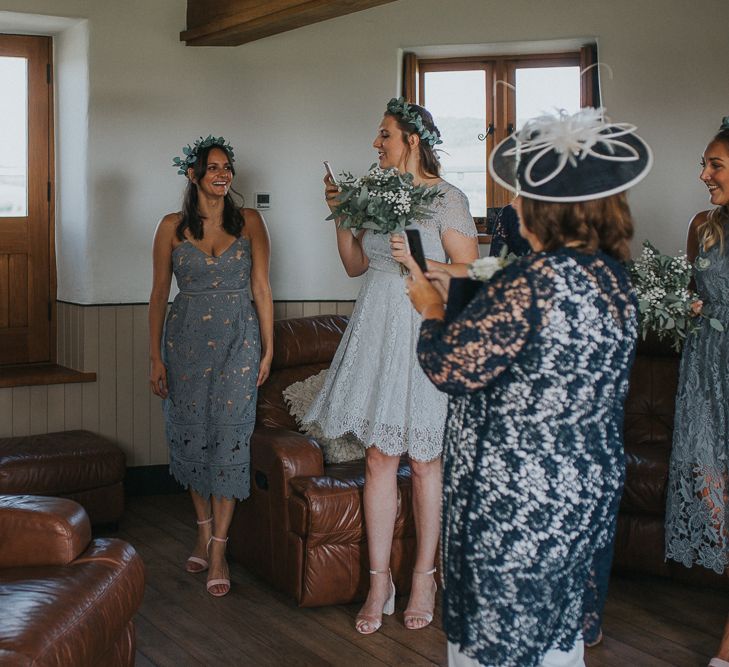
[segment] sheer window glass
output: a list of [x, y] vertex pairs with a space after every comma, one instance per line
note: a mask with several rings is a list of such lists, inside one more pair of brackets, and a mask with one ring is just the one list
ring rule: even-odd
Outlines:
[[28, 115], [27, 111], [28, 87], [27, 59], [12, 57], [0, 57], [0, 88], [3, 92], [0, 96], [0, 116], [3, 120], [0, 124], [0, 217], [17, 217], [26, 216], [28, 211], [27, 163], [28, 159]]
[[515, 68], [515, 102], [516, 130], [520, 129], [527, 119], [546, 113], [553, 113], [557, 110], [563, 109], [569, 113], [574, 113], [580, 109], [580, 69], [577, 65], [566, 67], [547, 67]]
[[437, 147], [443, 150], [439, 154], [444, 178], [462, 190], [467, 195], [473, 216], [485, 216], [487, 204], [484, 185], [486, 177], [486, 153], [484, 144], [473, 139], [484, 134], [486, 126], [486, 98], [485, 73], [482, 69], [473, 71], [429, 72], [425, 74], [426, 104], [443, 136], [444, 143]]

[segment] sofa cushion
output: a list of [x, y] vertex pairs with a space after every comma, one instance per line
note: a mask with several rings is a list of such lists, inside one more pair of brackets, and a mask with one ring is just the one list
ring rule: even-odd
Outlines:
[[76, 430], [70, 431], [0, 439], [0, 494], [63, 495], [117, 484], [125, 478], [125, 455], [117, 445], [103, 437], [87, 431]]
[[0, 547], [0, 568], [62, 565], [66, 565], [78, 557], [80, 553], [86, 549], [91, 539], [91, 528], [87, 514], [79, 504], [71, 500], [60, 498], [20, 495], [14, 496], [0, 496], [0, 533], [2, 540]]
[[671, 446], [669, 442], [657, 443], [646, 442], [641, 444], [626, 446], [626, 475], [625, 486], [620, 511], [631, 513], [661, 516], [665, 515], [666, 493]]

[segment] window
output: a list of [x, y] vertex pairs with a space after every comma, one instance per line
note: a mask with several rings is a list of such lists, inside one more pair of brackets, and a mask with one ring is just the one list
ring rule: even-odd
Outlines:
[[465, 192], [469, 199], [471, 210], [481, 233], [487, 234], [487, 220], [512, 199], [512, 195], [493, 181], [487, 171], [489, 153], [502, 139], [521, 127], [527, 118], [559, 108], [573, 112], [584, 106], [600, 104], [594, 68], [588, 69], [597, 60], [594, 46], [570, 53], [434, 59], [418, 59], [412, 54], [405, 54], [403, 84], [404, 94], [430, 110], [444, 137], [441, 156], [444, 177]]
[[54, 256], [52, 245], [52, 106], [50, 80], [51, 40], [46, 37], [0, 35], [0, 117], [3, 121], [0, 125], [0, 364], [52, 361], [51, 297], [55, 271], [52, 267]]

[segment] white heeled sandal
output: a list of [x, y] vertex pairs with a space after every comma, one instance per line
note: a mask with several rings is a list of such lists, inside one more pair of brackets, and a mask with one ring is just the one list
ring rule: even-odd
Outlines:
[[[185, 565], [186, 572], [193, 574], [201, 573], [207, 570], [209, 566], [208, 560], [195, 556], [189, 556]], [[211, 515], [209, 518], [202, 520], [197, 520], [196, 522], [198, 526], [209, 524], [213, 522], [213, 517]]]
[[[219, 578], [215, 579], [209, 579], [206, 584], [207, 591], [214, 597], [222, 597], [230, 591], [231, 586], [231, 582], [229, 578]], [[218, 542], [227, 543], [228, 538], [219, 538], [213, 535], [208, 542], [208, 552], [210, 545], [213, 541]], [[210, 589], [216, 586], [226, 586], [225, 590], [222, 592], [216, 592]]]
[[369, 570], [369, 575], [387, 574], [389, 579], [390, 587], [390, 593], [383, 606], [382, 613], [379, 615], [358, 613], [355, 620], [355, 628], [360, 634], [367, 635], [377, 632], [382, 624], [382, 615], [393, 615], [395, 608], [395, 588], [390, 569], [385, 570]]
[[[426, 611], [410, 608], [404, 610], [404, 624], [407, 629], [416, 630], [426, 627], [432, 622], [435, 603], [435, 595], [437, 591], [437, 583], [433, 579], [433, 606], [430, 611]], [[434, 575], [437, 570], [435, 567], [430, 570], [422, 572], [416, 570], [412, 571], [414, 575], [430, 576]], [[421, 624], [413, 625], [414, 622], [424, 622]]]

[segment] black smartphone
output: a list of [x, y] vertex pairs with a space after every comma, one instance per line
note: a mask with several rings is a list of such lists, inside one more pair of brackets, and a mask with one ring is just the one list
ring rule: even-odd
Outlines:
[[413, 257], [423, 273], [428, 271], [427, 265], [419, 230], [415, 229], [406, 229], [405, 232], [410, 253]]

